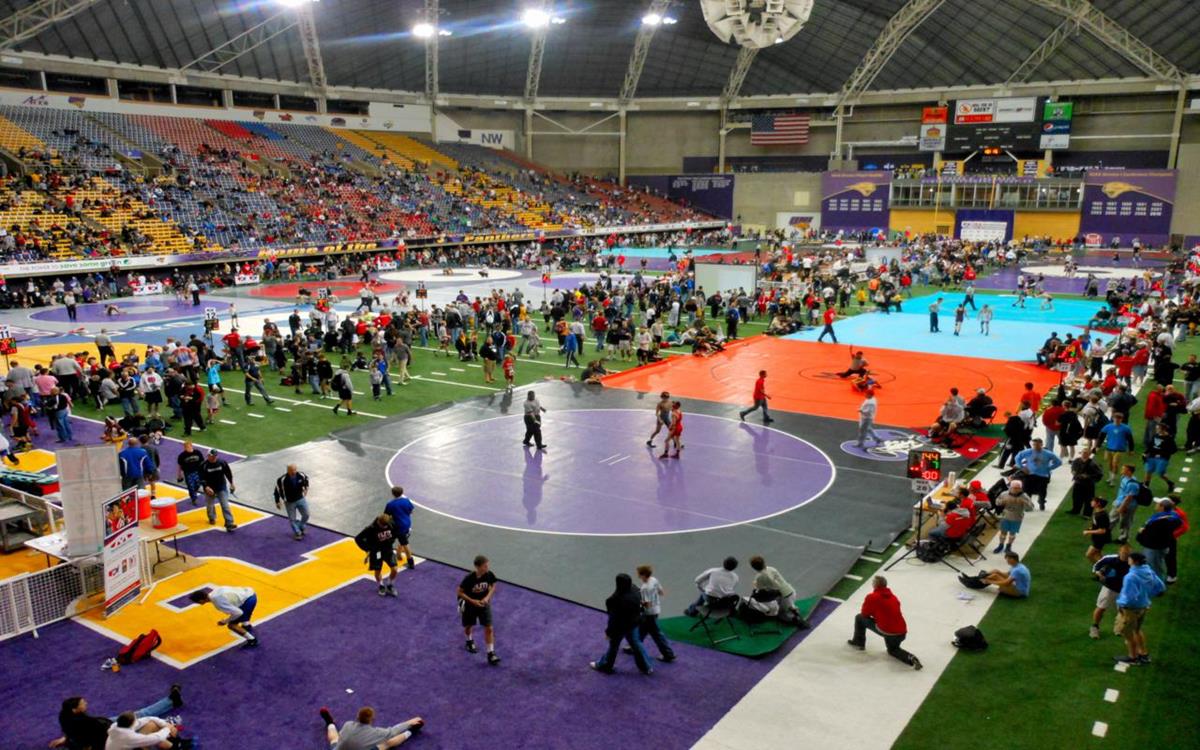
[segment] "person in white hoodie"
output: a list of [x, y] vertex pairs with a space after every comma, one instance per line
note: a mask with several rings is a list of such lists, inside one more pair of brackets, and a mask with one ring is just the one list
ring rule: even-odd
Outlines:
[[171, 739], [178, 735], [178, 729], [172, 724], [164, 720], [150, 717], [137, 718], [133, 712], [124, 712], [118, 716], [116, 721], [109, 728], [105, 750], [132, 750], [138, 748], [161, 748], [166, 750], [172, 747]]

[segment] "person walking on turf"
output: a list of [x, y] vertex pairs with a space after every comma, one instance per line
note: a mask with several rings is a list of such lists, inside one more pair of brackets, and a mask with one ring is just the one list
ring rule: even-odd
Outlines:
[[670, 392], [664, 391], [660, 394], [660, 401], [655, 404], [655, 416], [656, 428], [646, 443], [648, 447], [654, 447], [654, 439], [664, 427], [670, 433], [671, 408]]
[[607, 624], [604, 631], [609, 643], [607, 651], [600, 659], [589, 664], [592, 669], [605, 674], [613, 674], [615, 661], [622, 641], [626, 642], [632, 650], [632, 654], [639, 670], [645, 675], [653, 674], [638, 631], [642, 610], [642, 602], [640, 592], [634, 589], [631, 577], [624, 572], [616, 575], [614, 592], [606, 600]]
[[525, 447], [529, 447], [532, 438], [538, 450], [542, 451], [546, 450], [541, 428], [542, 424], [542, 415], [546, 410], [537, 400], [535, 392], [531, 390], [528, 394], [527, 399], [524, 404], [524, 414], [525, 434], [522, 442]]
[[202, 589], [192, 592], [189, 596], [190, 601], [199, 605], [210, 603], [227, 617], [218, 621], [217, 625], [228, 628], [246, 641], [245, 648], [253, 648], [259, 646], [259, 640], [255, 634], [251, 619], [258, 602], [255, 590], [249, 587], [216, 586], [206, 590]]
[[411, 518], [414, 508], [412, 501], [405, 495], [403, 487], [394, 486], [390, 488], [392, 498], [385, 507], [385, 512], [392, 518], [395, 534], [397, 550], [405, 555], [406, 569], [413, 569], [415, 565], [409, 545], [409, 540], [412, 522]]
[[990, 325], [994, 316], [994, 311], [986, 302], [979, 311], [977, 316], [980, 326], [980, 333], [986, 336], [990, 336]]
[[289, 464], [286, 468], [285, 474], [281, 475], [275, 483], [274, 496], [276, 507], [285, 509], [293, 531], [294, 539], [298, 541], [303, 539], [309, 518], [309, 510], [307, 500], [307, 494], [309, 487], [309, 480], [306, 474], [299, 472], [295, 464]]
[[848, 641], [849, 645], [859, 650], [865, 650], [865, 634], [868, 629], [882, 636], [885, 642], [887, 653], [891, 656], [917, 670], [923, 669], [919, 658], [900, 647], [906, 638], [907, 626], [902, 614], [900, 602], [888, 587], [887, 580], [882, 576], [875, 576], [873, 580], [873, 591], [865, 597], [860, 613], [855, 616], [853, 637]]
[[859, 419], [858, 436], [856, 447], [860, 449], [865, 449], [865, 439], [869, 436], [877, 445], [882, 441], [873, 429], [877, 413], [878, 406], [873, 389], [868, 389], [865, 393], [865, 397], [859, 408]]
[[273, 404], [273, 400], [269, 395], [265, 389], [260, 366], [260, 358], [251, 357], [246, 360], [243, 370], [245, 384], [244, 391], [244, 396], [247, 406], [252, 405], [251, 388], [255, 389], [261, 394], [268, 405]]
[[839, 343], [833, 328], [833, 323], [837, 316], [833, 305], [828, 305], [823, 315], [824, 328], [816, 341], [822, 342], [826, 335], [830, 335], [834, 344]]
[[745, 417], [759, 409], [762, 410], [764, 424], [769, 424], [775, 420], [769, 416], [767, 403], [771, 398], [767, 393], [765, 387], [765, 382], [767, 375], [767, 370], [760, 370], [753, 391], [753, 406], [738, 413], [741, 421], [745, 421]]
[[1151, 660], [1146, 647], [1143, 625], [1146, 614], [1151, 605], [1151, 600], [1165, 592], [1165, 584], [1147, 563], [1145, 555], [1139, 552], [1134, 552], [1129, 555], [1130, 568], [1123, 579], [1120, 593], [1117, 598], [1118, 613], [1114, 627], [1114, 633], [1123, 637], [1128, 653], [1122, 657], [1113, 657], [1116, 662], [1132, 665], [1149, 665]]
[[334, 415], [339, 412], [339, 408], [345, 407], [347, 415], [354, 415], [352, 400], [353, 396], [353, 383], [350, 375], [344, 368], [339, 367], [331, 379], [330, 384], [337, 392], [339, 401], [333, 408]]
[[463, 578], [456, 590], [465, 638], [465, 648], [469, 653], [476, 654], [478, 650], [473, 637], [473, 628], [477, 623], [483, 627], [489, 665], [495, 666], [501, 662], [495, 651], [495, 638], [491, 604], [497, 585], [497, 578], [490, 570], [490, 561], [485, 555], [479, 555], [474, 558], [472, 571]]

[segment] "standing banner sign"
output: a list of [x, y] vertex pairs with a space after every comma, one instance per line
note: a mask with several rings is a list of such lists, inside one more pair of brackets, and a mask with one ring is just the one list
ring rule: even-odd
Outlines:
[[0, 325], [0, 355], [11, 355], [17, 353], [17, 348], [16, 341], [7, 325]]
[[140, 546], [138, 542], [137, 505], [137, 487], [125, 491], [104, 503], [103, 508], [105, 536], [103, 554], [105, 594], [105, 617], [110, 617], [140, 594]]

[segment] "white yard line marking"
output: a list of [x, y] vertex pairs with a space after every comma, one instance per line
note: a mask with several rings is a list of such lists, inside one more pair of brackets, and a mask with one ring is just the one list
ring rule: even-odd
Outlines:
[[1120, 673], [1126, 673], [1129, 667], [1129, 664], [1125, 662], [1116, 662], [1114, 666], [1114, 670]]
[[430, 374], [435, 375], [441, 377], [446, 377], [446, 373], [445, 372], [435, 371], [430, 371]]
[[879, 558], [872, 557], [865, 555], [860, 556], [860, 560], [876, 564], [880, 564], [884, 561]]
[[862, 581], [864, 577], [848, 573], [842, 576], [847, 579], [858, 581]]
[[265, 416], [263, 415], [251, 412], [247, 412], [247, 416], [257, 418], [265, 418]]
[[822, 596], [823, 601], [824, 600], [830, 601], [841, 604], [845, 603], [846, 600], [835, 597], [827, 595]]
[[448, 369], [454, 372], [465, 372], [466, 370], [462, 368], [449, 367]]
[[276, 411], [289, 412], [291, 412], [291, 409], [275, 406], [277, 407], [274, 407]]
[[1105, 737], [1109, 726], [1104, 722], [1097, 721], [1093, 723], [1092, 731], [1092, 735], [1101, 738]]
[[238, 424], [234, 421], [224, 419], [220, 419], [219, 422], [223, 424], [234, 425]]
[[1105, 690], [1104, 697], [1105, 702], [1114, 703], [1118, 700], [1119, 695], [1119, 691], [1115, 689], [1110, 689]]

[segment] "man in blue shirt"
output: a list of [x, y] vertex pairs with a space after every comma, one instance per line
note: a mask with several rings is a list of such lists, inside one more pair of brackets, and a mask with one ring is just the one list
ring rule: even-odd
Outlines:
[[1016, 466], [1024, 471], [1028, 475], [1023, 483], [1026, 493], [1032, 496], [1036, 496], [1040, 509], [1045, 511], [1046, 494], [1051, 472], [1062, 465], [1062, 460], [1051, 451], [1043, 449], [1043, 440], [1035, 437], [1032, 441], [1032, 448], [1026, 449], [1017, 454], [1015, 461]]
[[1009, 551], [1005, 555], [1005, 560], [1010, 566], [1008, 571], [993, 570], [982, 580], [988, 584], [995, 585], [1000, 595], [1016, 598], [1027, 598], [1030, 592], [1031, 574], [1027, 567], [1020, 562], [1020, 557], [1017, 552]]
[[412, 569], [415, 565], [409, 546], [409, 539], [412, 523], [411, 518], [414, 508], [412, 501], [404, 494], [404, 488], [394, 485], [391, 489], [392, 500], [385, 507], [385, 512], [392, 518], [397, 549], [404, 554], [407, 568]]
[[1115, 657], [1115, 661], [1131, 665], [1147, 665], [1151, 661], [1146, 648], [1142, 625], [1152, 599], [1162, 594], [1165, 589], [1165, 584], [1147, 564], [1146, 557], [1142, 553], [1134, 552], [1129, 557], [1131, 566], [1122, 583], [1121, 591], [1117, 599], [1118, 613], [1113, 633], [1124, 637], [1128, 655], [1121, 657]]
[[1121, 465], [1121, 460], [1125, 452], [1132, 451], [1135, 447], [1133, 434], [1128, 425], [1124, 423], [1125, 417], [1123, 413], [1114, 410], [1111, 422], [1100, 429], [1100, 436], [1104, 438], [1109, 470], [1108, 481], [1110, 486], [1114, 484]]
[[135, 487], [143, 487], [157, 469], [153, 459], [137, 438], [130, 437], [126, 446], [118, 455], [123, 490]]
[[1127, 463], [1122, 469], [1121, 481], [1118, 487], [1113, 507], [1120, 525], [1120, 530], [1118, 540], [1123, 543], [1127, 541], [1130, 533], [1138, 505], [1137, 499], [1142, 489], [1142, 485], [1135, 477], [1136, 466]]

